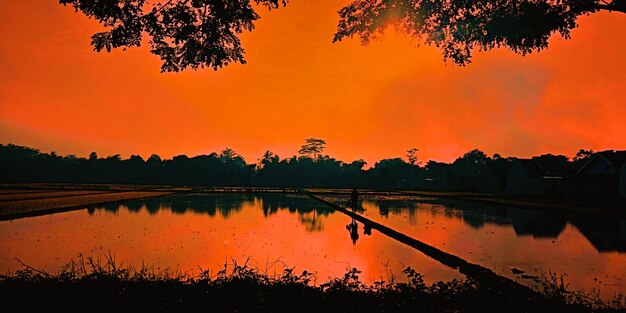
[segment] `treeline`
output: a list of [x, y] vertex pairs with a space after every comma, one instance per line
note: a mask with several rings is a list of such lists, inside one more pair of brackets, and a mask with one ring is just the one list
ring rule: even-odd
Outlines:
[[[257, 163], [251, 164], [233, 150], [228, 148], [221, 152], [191, 157], [180, 155], [166, 160], [154, 154], [146, 160], [136, 154], [125, 160], [118, 155], [100, 157], [94, 152], [85, 158], [72, 155], [61, 156], [55, 153], [43, 153], [36, 149], [12, 144], [0, 145], [0, 181], [5, 183], [30, 182], [103, 183], [130, 184], [155, 184], [205, 186], [253, 186], [286, 187], [359, 188], [388, 189], [399, 188], [428, 188], [428, 182], [445, 174], [445, 187], [437, 189], [464, 190], [472, 189], [469, 183], [488, 164], [497, 164], [513, 160], [498, 156], [490, 157], [478, 150], [471, 150], [451, 164], [430, 161], [422, 167], [416, 156], [417, 149], [409, 149], [406, 161], [401, 157], [381, 160], [365, 170], [366, 161], [360, 160], [347, 163], [323, 154], [325, 142], [319, 139], [309, 138], [296, 157], [281, 158], [268, 150]], [[566, 156], [553, 156], [567, 161]], [[581, 161], [579, 157], [574, 163]]]

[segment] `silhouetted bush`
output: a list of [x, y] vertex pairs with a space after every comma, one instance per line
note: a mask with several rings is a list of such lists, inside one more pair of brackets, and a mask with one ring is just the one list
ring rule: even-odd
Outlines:
[[611, 312], [623, 311], [623, 302], [604, 302], [581, 293], [568, 292], [558, 281], [545, 280], [543, 287], [535, 293], [520, 293], [519, 289], [502, 290], [471, 280], [463, 281], [437, 282], [428, 286], [417, 271], [409, 267], [402, 272], [406, 275], [406, 282], [379, 281], [367, 286], [359, 280], [360, 271], [355, 268], [349, 269], [344, 276], [332, 279], [319, 285], [313, 283], [315, 275], [305, 270], [299, 274], [292, 268], [285, 267], [282, 274], [270, 276], [243, 264], [226, 264], [223, 269], [213, 274], [209, 271], [203, 271], [196, 277], [169, 271], [156, 272], [153, 267], [144, 266], [137, 269], [117, 264], [114, 257], [107, 255], [104, 260], [80, 257], [77, 262], [71, 261], [58, 274], [52, 275], [34, 268], [27, 267], [13, 275], [0, 275], [0, 293], [3, 299], [3, 306], [24, 311], [42, 310], [63, 312], [92, 310], [103, 311], [246, 312], [407, 312], [590, 312], [598, 311]]

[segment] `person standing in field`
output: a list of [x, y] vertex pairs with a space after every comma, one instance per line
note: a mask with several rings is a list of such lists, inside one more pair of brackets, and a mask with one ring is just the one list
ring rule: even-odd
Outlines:
[[359, 194], [356, 188], [354, 188], [351, 193], [350, 204], [350, 206], [354, 212], [358, 207], [358, 202]]

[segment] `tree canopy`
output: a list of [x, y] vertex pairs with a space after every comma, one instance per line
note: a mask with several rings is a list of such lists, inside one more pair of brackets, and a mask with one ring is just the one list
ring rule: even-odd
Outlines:
[[321, 155], [325, 149], [326, 141], [322, 139], [314, 138], [307, 138], [301, 148], [298, 152], [301, 156], [308, 157], [312, 159], [318, 159]]
[[615, 0], [608, 2], [601, 0], [473, 0], [356, 0], [339, 11], [340, 19], [334, 41], [340, 41], [347, 37], [358, 36], [364, 44], [382, 33], [388, 26], [392, 25], [428, 45], [433, 45], [442, 50], [444, 59], [451, 59], [455, 64], [464, 65], [471, 62], [473, 49], [488, 50], [497, 47], [506, 47], [521, 55], [547, 48], [549, 36], [557, 32], [569, 39], [571, 30], [577, 26], [576, 19], [582, 15], [586, 15], [602, 10], [615, 11], [626, 13], [626, 0]]
[[[428, 161], [424, 167], [398, 157], [380, 160], [368, 169], [364, 160], [357, 160], [347, 163], [327, 155], [321, 155], [322, 151], [318, 149], [317, 156], [306, 155], [281, 158], [268, 149], [256, 163], [250, 164], [233, 149], [227, 148], [221, 152], [195, 156], [179, 155], [167, 160], [154, 153], [146, 160], [137, 154], [124, 159], [118, 154], [101, 158], [94, 152], [87, 157], [71, 155], [62, 156], [55, 153], [43, 153], [36, 149], [11, 144], [7, 145], [0, 144], [0, 183], [31, 183], [36, 182], [122, 184], [157, 184], [214, 187], [250, 187], [333, 188], [412, 189], [473, 191], [504, 192], [501, 183], [506, 185], [506, 172], [518, 159], [510, 157], [489, 158], [485, 153], [477, 149], [469, 151], [451, 163]], [[548, 154], [532, 157], [534, 161], [541, 165], [547, 176], [568, 178], [572, 188], [577, 188], [575, 175], [595, 154], [588, 154], [584, 149], [585, 159], [580, 159], [580, 153], [571, 161], [565, 156]], [[321, 139], [309, 138], [303, 147], [310, 143], [320, 143]], [[490, 179], [492, 173], [496, 182]]]
[[[569, 39], [570, 31], [577, 26], [576, 19], [580, 16], [604, 10], [626, 13], [626, 0], [514, 0], [355, 0], [339, 11], [339, 21], [333, 42], [356, 36], [365, 44], [392, 25], [427, 45], [434, 45], [442, 51], [444, 60], [451, 59], [455, 64], [464, 65], [471, 62], [472, 49], [487, 50], [497, 47], [506, 47], [522, 55], [547, 48], [549, 36], [557, 32]], [[101, 23], [107, 30], [91, 35], [94, 51], [110, 51], [115, 48], [127, 48], [140, 46], [145, 35], [149, 38], [150, 50], [162, 60], [161, 72], [177, 72], [190, 68], [195, 69], [209, 67], [215, 70], [234, 62], [245, 64], [244, 52], [239, 36], [242, 32], [254, 30], [254, 23], [259, 17], [252, 3], [271, 10], [286, 5], [287, 0], [169, 0], [162, 3], [151, 4], [145, 0], [59, 0], [60, 4], [68, 5]]]
[[[145, 0], [58, 0], [62, 5], [70, 5], [87, 16], [100, 22], [108, 30], [96, 33], [91, 37], [94, 50], [99, 52], [103, 50], [110, 51], [114, 48], [140, 47], [144, 35], [148, 35], [152, 53], [160, 57], [163, 62], [161, 72], [178, 72], [189, 67], [195, 69], [208, 67], [216, 70], [233, 62], [245, 63], [244, 53], [239, 37], [242, 32], [254, 29], [254, 22], [260, 17], [254, 9], [250, 0], [171, 0], [151, 5]], [[261, 5], [269, 9], [274, 9], [286, 4], [286, 0], [253, 0], [257, 5]]]

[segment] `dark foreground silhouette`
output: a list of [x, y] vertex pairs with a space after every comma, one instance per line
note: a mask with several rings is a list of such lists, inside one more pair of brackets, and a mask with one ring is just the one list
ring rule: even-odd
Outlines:
[[312, 284], [316, 276], [304, 270], [300, 275], [289, 267], [277, 276], [265, 275], [247, 266], [229, 265], [213, 276], [208, 272], [203, 272], [197, 277], [192, 278], [167, 272], [156, 274], [153, 269], [143, 267], [138, 270], [117, 266], [113, 258], [108, 258], [105, 266], [91, 259], [70, 263], [56, 276], [28, 267], [11, 276], [0, 276], [0, 290], [4, 307], [30, 311], [44, 309], [49, 312], [58, 310], [62, 312], [97, 309], [97, 311], [121, 311], [225, 312], [319, 312], [331, 310], [337, 312], [541, 312], [624, 312], [623, 308], [614, 307], [618, 303], [608, 303], [593, 299], [581, 293], [570, 293], [559, 279], [545, 280], [538, 293], [528, 294], [506, 289], [495, 289], [472, 280], [464, 281], [437, 282], [431, 285], [425, 284], [421, 275], [409, 266], [403, 271], [403, 282], [381, 281], [368, 286], [360, 281], [358, 269], [349, 269], [343, 277], [333, 278], [319, 285]]

